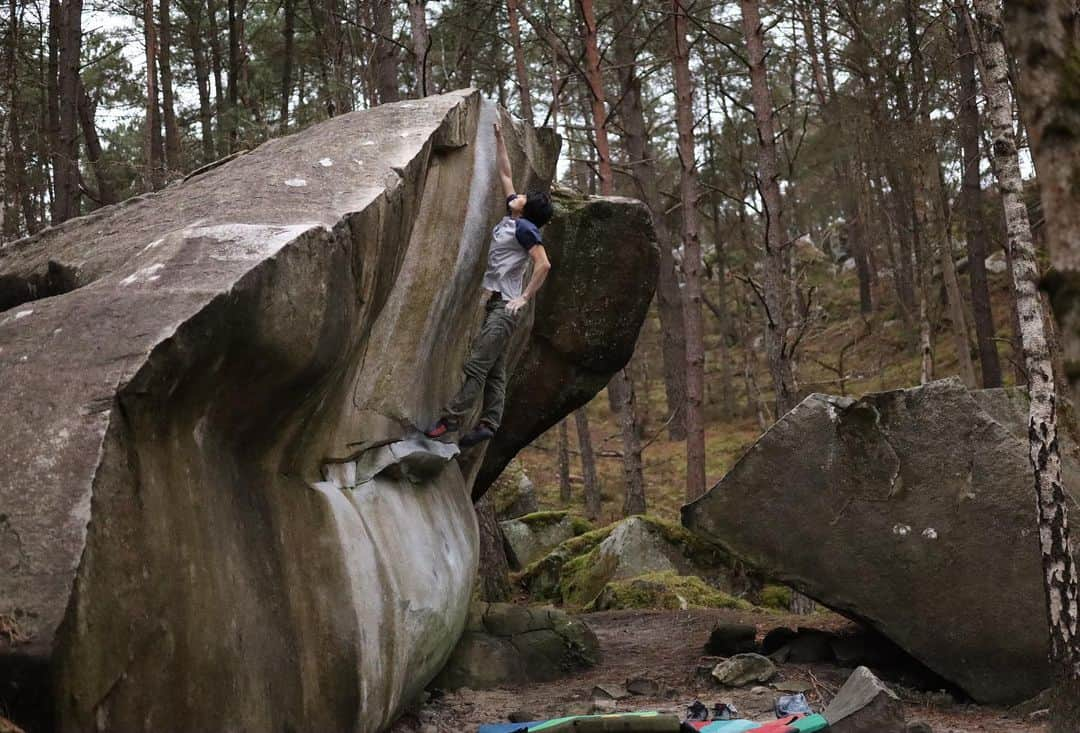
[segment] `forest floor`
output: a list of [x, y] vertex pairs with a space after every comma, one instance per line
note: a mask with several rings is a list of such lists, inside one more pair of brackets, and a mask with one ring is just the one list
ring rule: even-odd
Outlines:
[[[842, 632], [850, 623], [833, 613], [818, 613], [808, 617], [750, 611], [719, 610], [594, 612], [580, 617], [594, 630], [601, 643], [602, 661], [594, 668], [554, 682], [487, 690], [464, 689], [435, 696], [400, 720], [391, 733], [441, 733], [474, 731], [483, 723], [506, 722], [510, 713], [526, 713], [531, 720], [594, 712], [591, 692], [595, 685], [623, 685], [628, 678], [645, 677], [659, 683], [660, 697], [632, 697], [613, 703], [618, 707], [603, 712], [653, 710], [684, 715], [687, 706], [696, 699], [710, 706], [720, 701], [734, 704], [741, 716], [764, 721], [776, 718], [771, 712], [774, 699], [781, 693], [752, 686], [727, 690], [697, 675], [704, 643], [716, 622], [755, 624], [761, 635], [778, 626], [800, 626]], [[909, 721], [926, 721], [935, 733], [1045, 733], [1048, 725], [1010, 714], [1007, 709], [959, 703], [945, 692], [920, 692], [893, 682], [889, 683], [905, 703]], [[844, 682], [851, 670], [825, 664], [782, 664], [777, 680], [806, 683], [809, 703], [818, 712]]]

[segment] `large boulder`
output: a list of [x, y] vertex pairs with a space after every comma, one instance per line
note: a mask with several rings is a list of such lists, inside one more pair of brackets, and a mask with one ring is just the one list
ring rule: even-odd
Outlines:
[[600, 643], [590, 628], [582, 621], [554, 608], [532, 608], [500, 603], [480, 603], [471, 608], [465, 631], [434, 684], [447, 689], [463, 688], [481, 689], [555, 680], [579, 670], [593, 666], [600, 661]]
[[[413, 426], [431, 420], [459, 385], [461, 364], [482, 316], [480, 284], [491, 226], [504, 211], [495, 168], [492, 124], [501, 114], [519, 187], [543, 185], [554, 173], [556, 138], [522, 126], [468, 90], [347, 114], [279, 140], [169, 188], [64, 224], [0, 249], [0, 364], [3, 473], [0, 491], [0, 669], [46, 664], [60, 730], [381, 730], [438, 673], [464, 626], [477, 558], [477, 527], [470, 497], [483, 448], [458, 456], [455, 448], [417, 438]], [[628, 245], [644, 269], [657, 258], [639, 203], [600, 201], [636, 228], [588, 255], [622, 262]], [[551, 284], [583, 291], [588, 313], [597, 314], [585, 274], [564, 264], [584, 242], [568, 237], [553, 245]], [[506, 407], [519, 435], [542, 431], [545, 420], [520, 414], [546, 398], [563, 404], [557, 383], [537, 382], [527, 404], [512, 395]], [[646, 308], [656, 273], [642, 269], [619, 285]], [[630, 327], [602, 333], [588, 348], [607, 354], [609, 335], [623, 354]], [[510, 358], [513, 365], [529, 344], [529, 312]], [[19, 699], [0, 701], [0, 708], [16, 712]], [[549, 367], [558, 374], [565, 361], [556, 355]], [[529, 363], [543, 372], [544, 356]]]
[[[1011, 703], [1031, 697], [1050, 683], [1047, 633], [1026, 425], [1026, 395], [1016, 390], [969, 391], [955, 378], [914, 388], [869, 395], [859, 400], [811, 395], [769, 429], [711, 491], [683, 509], [684, 525], [763, 571], [835, 610], [866, 623], [980, 702]], [[1067, 490], [1075, 498], [1080, 474], [1072, 441], [1059, 432], [1065, 460], [1063, 475]]]

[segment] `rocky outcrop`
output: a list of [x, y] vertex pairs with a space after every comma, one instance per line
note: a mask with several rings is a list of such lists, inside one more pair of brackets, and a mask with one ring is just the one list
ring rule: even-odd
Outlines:
[[[501, 114], [520, 188], [544, 184], [553, 174], [557, 145], [552, 136], [517, 125], [474, 92], [465, 91], [348, 114], [279, 140], [161, 192], [96, 212], [0, 250], [5, 312], [0, 313], [0, 423], [4, 469], [0, 488], [0, 658], [50, 664], [59, 727], [65, 730], [380, 730], [437, 674], [465, 624], [477, 553], [477, 531], [470, 496], [482, 449], [461, 457], [453, 447], [412, 438], [459, 386], [461, 363], [482, 315], [479, 288], [491, 225], [504, 211], [494, 166], [492, 122]], [[524, 434], [544, 422], [519, 413], [545, 400], [564, 401], [556, 384], [543, 382], [525, 403], [512, 395], [506, 409]], [[588, 293], [587, 280], [553, 255], [552, 281]], [[655, 274], [643, 271], [618, 287], [636, 290], [644, 309]], [[596, 352], [634, 329], [598, 333], [588, 325]], [[632, 222], [642, 207], [625, 201], [605, 203]], [[530, 341], [526, 318], [512, 362]], [[610, 257], [623, 256], [626, 241], [613, 239]], [[549, 368], [558, 374], [565, 361], [557, 353]], [[540, 355], [529, 368], [548, 368]]]
[[[1007, 703], [1029, 698], [1049, 683], [1048, 643], [1026, 432], [1026, 397], [1022, 392], [999, 390], [969, 391], [956, 379], [916, 388], [873, 394], [857, 401], [813, 394], [771, 427], [708, 494], [683, 509], [684, 525], [763, 571], [826, 605], [875, 628], [934, 671], [982, 702]], [[1063, 475], [1067, 489], [1075, 498], [1080, 477], [1074, 445], [1060, 432], [1065, 459]]]
[[904, 705], [897, 695], [893, 692], [866, 667], [857, 667], [829, 704], [823, 713], [829, 725], [829, 730], [838, 733], [904, 733], [906, 728], [906, 715]]
[[728, 553], [720, 546], [696, 537], [681, 527], [647, 516], [635, 516], [567, 540], [517, 574], [516, 579], [536, 600], [549, 600], [588, 610], [659, 607], [749, 607], [746, 602], [733, 597], [731, 593], [743, 593], [758, 586], [758, 580], [735, 570]]
[[542, 557], [564, 541], [592, 530], [592, 526], [587, 520], [571, 514], [567, 511], [548, 511], [529, 514], [516, 519], [500, 522], [500, 527], [508, 551], [507, 556], [512, 569], [520, 570]]
[[531, 608], [499, 603], [480, 603], [471, 608], [465, 631], [444, 668], [435, 681], [435, 686], [450, 689], [462, 688], [481, 689], [555, 680], [579, 670], [593, 666], [600, 661], [599, 641], [590, 628], [582, 621], [554, 608]]

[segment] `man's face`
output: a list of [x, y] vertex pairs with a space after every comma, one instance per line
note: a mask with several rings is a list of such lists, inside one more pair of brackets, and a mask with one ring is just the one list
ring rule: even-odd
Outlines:
[[519, 215], [523, 212], [527, 200], [527, 196], [523, 194], [518, 194], [509, 202], [509, 207], [512, 213]]

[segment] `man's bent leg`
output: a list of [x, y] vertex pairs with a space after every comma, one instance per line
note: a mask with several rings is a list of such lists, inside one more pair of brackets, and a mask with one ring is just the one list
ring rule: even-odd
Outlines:
[[507, 379], [506, 366], [506, 358], [505, 353], [499, 357], [489, 373], [484, 386], [483, 410], [479, 421], [490, 427], [493, 433], [498, 430], [501, 423], [504, 408]]
[[492, 369], [501, 358], [508, 344], [513, 328], [513, 318], [506, 311], [502, 300], [491, 302], [479, 335], [473, 345], [471, 353], [464, 367], [465, 379], [463, 385], [444, 411], [444, 417], [455, 425], [472, 410], [485, 388], [485, 384]]

